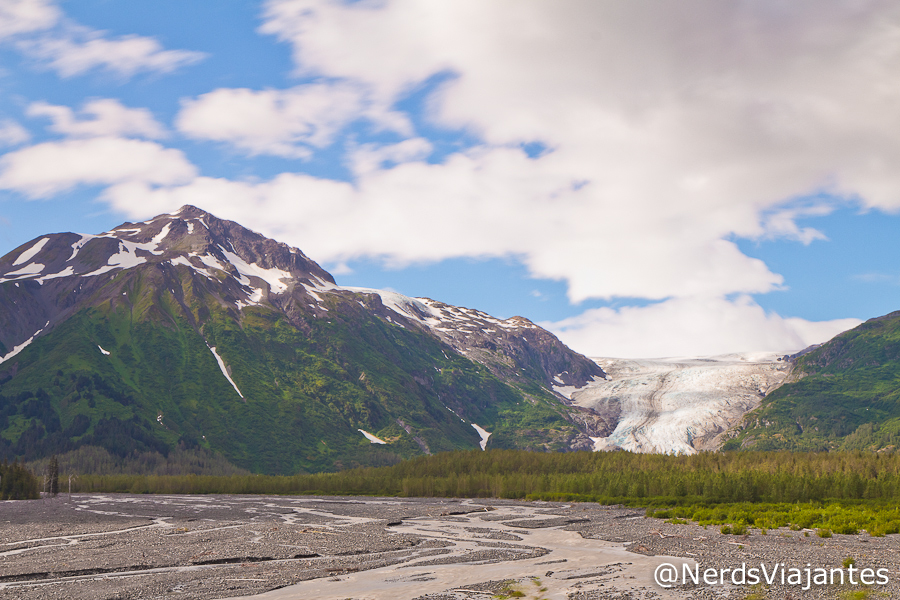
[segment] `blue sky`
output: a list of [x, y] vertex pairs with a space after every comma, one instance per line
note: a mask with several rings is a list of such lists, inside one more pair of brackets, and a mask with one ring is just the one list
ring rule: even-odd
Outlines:
[[796, 350], [899, 307], [898, 216], [900, 209], [900, 88], [898, 84], [900, 8], [889, 2], [726, 3], [692, 0], [674, 6], [631, 2], [471, 0], [449, 2], [288, 0], [248, 1], [7, 0], [0, 5], [0, 255], [48, 231], [98, 232], [190, 203], [300, 248], [346, 285], [385, 288], [487, 311], [501, 317], [523, 315], [553, 330], [575, 349], [594, 356], [653, 356]]

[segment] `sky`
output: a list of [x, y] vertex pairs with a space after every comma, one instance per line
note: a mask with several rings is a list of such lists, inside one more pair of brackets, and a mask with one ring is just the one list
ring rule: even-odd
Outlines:
[[640, 357], [707, 355], [746, 351], [791, 352], [825, 340], [865, 320], [900, 308], [900, 4], [889, 0], [782, 0], [652, 2], [648, 0], [354, 0], [154, 0], [0, 0], [0, 256], [46, 232], [95, 233], [191, 204], [303, 250], [345, 285], [388, 289], [482, 310], [501, 318], [522, 315], [551, 330], [574, 349], [591, 356]]

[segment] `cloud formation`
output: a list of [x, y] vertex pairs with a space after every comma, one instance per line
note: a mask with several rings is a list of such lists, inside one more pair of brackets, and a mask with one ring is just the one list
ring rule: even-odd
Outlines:
[[[745, 343], [733, 337], [734, 348], [786, 346], [818, 341], [853, 321], [816, 325], [766, 314], [749, 300], [729, 301], [734, 293], [758, 293], [784, 286], [781, 277], [739, 252], [733, 238], [782, 238], [806, 244], [825, 239], [821, 231], [797, 225], [797, 218], [825, 214], [842, 202], [893, 212], [900, 209], [900, 172], [890, 167], [900, 161], [900, 88], [893, 84], [900, 61], [900, 6], [886, 0], [821, 4], [813, 1], [724, 4], [710, 0], [693, 0], [676, 4], [504, 1], [489, 4], [467, 1], [425, 6], [410, 0], [350, 4], [310, 0], [269, 0], [263, 30], [291, 45], [299, 72], [350, 80], [386, 98], [397, 98], [436, 73], [451, 75], [431, 99], [431, 119], [440, 126], [465, 128], [485, 141], [485, 156], [515, 144], [539, 142], [551, 151], [476, 188], [480, 200], [441, 197], [444, 213], [454, 216], [477, 204], [476, 221], [493, 223], [483, 235], [502, 237], [506, 226], [534, 240], [536, 226], [521, 228], [521, 212], [543, 222], [538, 242], [523, 250], [514, 242], [497, 244], [523, 259], [535, 275], [566, 280], [572, 300], [636, 296], [663, 301], [672, 320], [670, 340], [689, 339], [677, 334], [679, 319], [692, 320], [688, 306], [718, 309], [694, 312], [698, 326], [730, 322], [725, 315], [742, 315], [757, 327], [736, 327]], [[656, 309], [624, 309], [566, 325], [569, 334], [581, 327], [585, 341], [611, 339], [617, 326], [664, 313]], [[537, 172], [545, 186], [532, 203], [501, 191], [542, 188], [525, 184]], [[390, 243], [372, 242], [370, 254], [404, 258]], [[401, 197], [416, 181], [379, 173], [378, 184], [392, 177]], [[459, 218], [456, 236], [471, 241], [471, 226]], [[442, 227], [453, 231], [455, 218], [443, 218]], [[496, 252], [476, 242], [473, 252]], [[446, 170], [459, 166], [448, 159]]]
[[[736, 292], [761, 293], [775, 289], [783, 280], [758, 260], [743, 256], [732, 242], [698, 235], [688, 228], [673, 235], [661, 224], [639, 222], [644, 215], [623, 214], [614, 222], [603, 214], [603, 207], [591, 205], [588, 188], [574, 190], [565, 173], [555, 172], [554, 161], [533, 161], [518, 149], [498, 149], [451, 156], [445, 163], [406, 162], [389, 169], [367, 170], [353, 183], [321, 179], [302, 174], [284, 174], [265, 182], [239, 182], [222, 179], [201, 178], [184, 187], [136, 190], [117, 198], [116, 207], [124, 211], [153, 212], [179, 206], [197, 197], [208, 201], [218, 212], [299, 245], [319, 261], [338, 262], [365, 256], [383, 256], [396, 266], [451, 257], [518, 255], [538, 277], [569, 280], [569, 294], [575, 302], [592, 297], [632, 296], [656, 298]], [[359, 162], [370, 159], [365, 150]]]
[[30, 133], [18, 123], [9, 119], [0, 120], [0, 146], [15, 146], [26, 142], [31, 139]]
[[53, 26], [61, 19], [61, 12], [51, 0], [4, 0], [0, 5], [0, 39], [20, 34], [44, 30]]
[[540, 324], [555, 332], [563, 342], [590, 356], [637, 358], [715, 355], [741, 351], [759, 351], [782, 352], [802, 349], [816, 343], [820, 343], [860, 323], [859, 319], [843, 319], [821, 322], [814, 322], [797, 318], [786, 318], [765, 311], [750, 298], [744, 296], [732, 301], [717, 297], [678, 298], [642, 307], [627, 307], [616, 310], [608, 308], [591, 309], [575, 317], [556, 322], [549, 322]]
[[[77, 115], [71, 108], [39, 102], [32, 103], [27, 110], [28, 116], [50, 118], [49, 131], [63, 135], [67, 139], [40, 143], [9, 152], [0, 157], [0, 189], [15, 190], [30, 198], [46, 198], [79, 186], [110, 186], [128, 182], [160, 186], [187, 184], [199, 174], [181, 150], [166, 148], [158, 143], [130, 138], [162, 138], [167, 133], [147, 109], [128, 108], [115, 99], [95, 99], [84, 104]], [[0, 142], [6, 129], [18, 144], [31, 138], [24, 129], [13, 123], [5, 129], [0, 128]]]
[[155, 38], [133, 35], [110, 38], [107, 33], [82, 26], [66, 18], [55, 2], [48, 0], [4, 0], [0, 5], [0, 41], [5, 39], [13, 41], [16, 47], [31, 59], [67, 78], [98, 69], [107, 71], [126, 78], [131, 77], [140, 72], [153, 72], [166, 73], [202, 60], [206, 54], [193, 51], [164, 49]]
[[226, 142], [251, 155], [267, 154], [292, 158], [304, 158], [309, 156], [314, 148], [324, 148], [331, 144], [340, 130], [354, 120], [365, 118], [383, 127], [409, 134], [411, 127], [399, 114], [384, 110], [379, 110], [365, 99], [359, 86], [340, 82], [307, 84], [286, 90], [217, 89], [194, 99], [185, 99], [176, 123], [179, 130], [191, 138]]
[[55, 71], [65, 79], [97, 69], [105, 70], [126, 78], [131, 77], [140, 72], [153, 72], [166, 73], [188, 65], [194, 64], [205, 58], [205, 54], [193, 51], [164, 49], [156, 39], [142, 36], [128, 35], [110, 39], [103, 32], [81, 27], [68, 27], [62, 34], [42, 36], [36, 39], [19, 42], [19, 47], [29, 56]]
[[[887, 211], [900, 211], [900, 87], [894, 84], [900, 63], [900, 6], [888, 0], [725, 3], [709, 0], [668, 3], [518, 0], [433, 2], [390, 0], [351, 3], [326, 0], [268, 0], [260, 31], [290, 45], [297, 73], [312, 81], [281, 90], [219, 89], [184, 101], [174, 127], [187, 137], [224, 143], [248, 154], [302, 158], [342, 140], [353, 181], [334, 181], [296, 172], [245, 181], [198, 176], [182, 154], [170, 154], [159, 144], [131, 139], [131, 153], [153, 167], [102, 172], [96, 164], [41, 185], [24, 166], [30, 151], [61, 152], [96, 140], [73, 140], [17, 150], [3, 159], [0, 184], [36, 196], [81, 183], [109, 185], [102, 198], [136, 219], [192, 203], [299, 246], [317, 260], [338, 263], [374, 256], [396, 265], [466, 256], [519, 258], [534, 276], [566, 281], [571, 300], [642, 298], [649, 306], [594, 310], [552, 326], [577, 347], [600, 354], [637, 352], [636, 339], [657, 354], [795, 348], [855, 323], [847, 320], [818, 324], [766, 313], [750, 298], [790, 284], [761, 261], [742, 254], [734, 239], [789, 239], [805, 244], [825, 242], [823, 233], [797, 223], [800, 218], [825, 214], [843, 204]], [[426, 119], [438, 129], [466, 132], [473, 145], [431, 162], [432, 143], [401, 110], [403, 99], [429, 88]], [[347, 129], [361, 119], [393, 132], [391, 143], [356, 145]], [[67, 136], [102, 118], [76, 120], [70, 113], [44, 111]], [[547, 149], [536, 156], [523, 150], [531, 143]]]
[[43, 198], [81, 186], [108, 186], [126, 182], [138, 182], [153, 185], [170, 186], [188, 182], [197, 175], [196, 169], [179, 150], [165, 148], [155, 142], [111, 137], [96, 137], [87, 139], [75, 139], [37, 144], [0, 156], [0, 189], [16, 190], [31, 198]]
[[132, 137], [141, 137], [153, 139], [165, 137], [166, 133], [162, 125], [156, 121], [149, 110], [141, 108], [127, 108], [116, 99], [97, 99], [86, 102], [79, 111], [84, 118], [77, 118], [74, 111], [68, 107], [39, 102], [32, 103], [25, 113], [31, 117], [47, 117], [53, 122], [48, 130], [70, 137], [121, 136]]

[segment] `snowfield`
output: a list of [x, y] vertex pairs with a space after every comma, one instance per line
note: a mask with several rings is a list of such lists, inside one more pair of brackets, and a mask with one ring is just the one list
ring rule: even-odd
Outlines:
[[576, 405], [592, 409], [601, 415], [614, 429], [607, 437], [593, 438], [595, 451], [620, 449], [646, 453], [692, 454], [698, 451], [717, 449], [723, 441], [722, 435], [739, 422], [744, 415], [758, 406], [762, 398], [781, 384], [790, 370], [790, 362], [779, 360], [782, 355], [773, 353], [748, 353], [708, 357], [657, 359], [630, 359], [594, 358], [607, 374], [607, 379], [598, 379], [579, 389], [556, 387], [557, 391], [567, 397]]

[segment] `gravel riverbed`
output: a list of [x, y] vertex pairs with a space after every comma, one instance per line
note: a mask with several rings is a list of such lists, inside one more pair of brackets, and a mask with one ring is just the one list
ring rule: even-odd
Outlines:
[[[175, 598], [190, 599], [240, 598], [263, 594], [260, 599], [319, 598], [464, 600], [509, 597], [585, 600], [762, 598], [784, 600], [851, 597], [847, 593], [870, 592], [870, 598], [900, 598], [900, 546], [898, 536], [838, 535], [824, 539], [809, 531], [770, 530], [764, 536], [757, 529], [744, 536], [722, 535], [717, 528], [672, 524], [645, 518], [643, 510], [595, 505], [491, 500], [237, 496], [165, 496], [114, 494], [74, 494], [32, 501], [0, 502], [0, 600]], [[806, 585], [806, 569], [840, 569], [848, 557], [855, 559], [856, 579], [863, 568], [882, 569], [889, 582], [883, 585]], [[742, 566], [802, 570], [802, 584], [782, 583], [778, 573], [770, 586], [733, 585], [731, 571]], [[662, 563], [673, 563], [681, 576], [684, 561], [692, 572], [715, 569], [715, 581], [664, 588], [654, 583], [654, 572]]]

